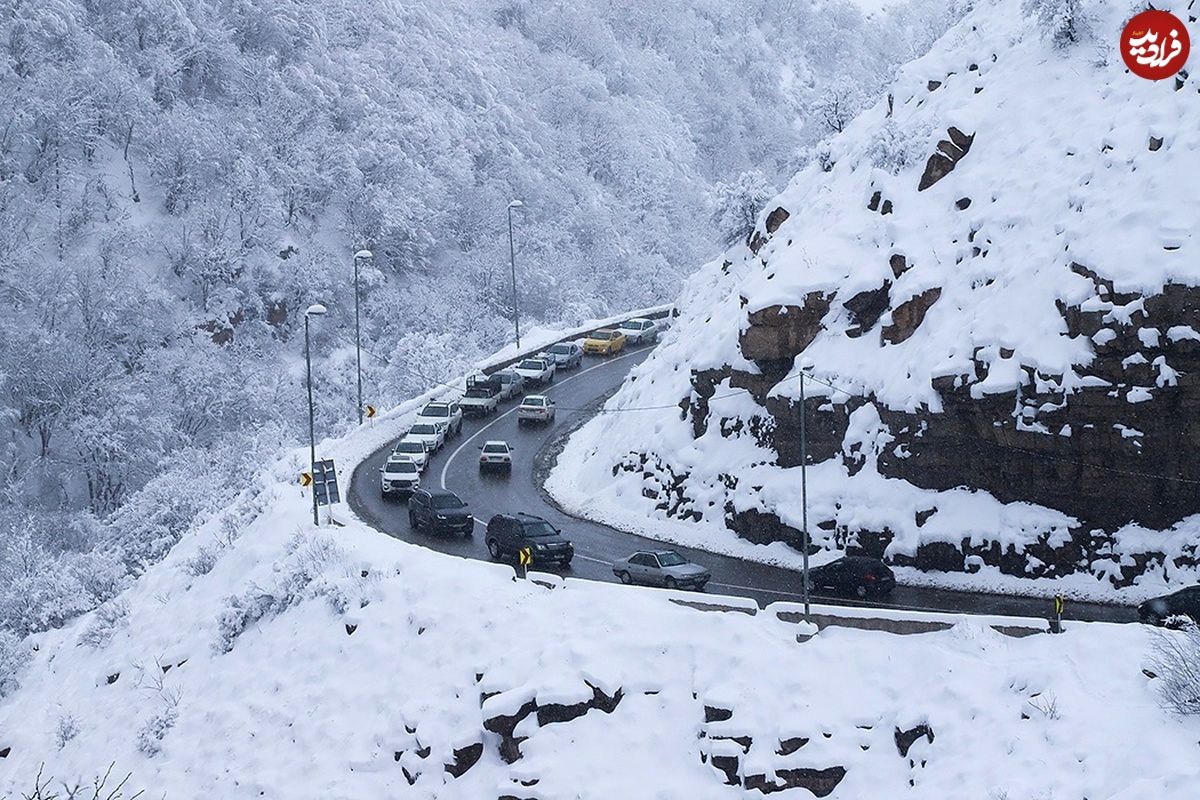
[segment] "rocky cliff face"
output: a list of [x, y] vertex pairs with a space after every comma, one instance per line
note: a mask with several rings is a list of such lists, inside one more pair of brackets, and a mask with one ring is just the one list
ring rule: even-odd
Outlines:
[[[671, 399], [680, 403], [683, 425], [635, 442], [610, 421], [611, 436], [593, 455], [615, 465], [616, 483], [633, 479], [675, 495], [655, 512], [729, 527], [750, 541], [797, 541], [796, 468], [800, 463], [798, 375], [807, 374], [806, 422], [817, 546], [860, 548], [929, 569], [960, 571], [988, 566], [1024, 578], [1088, 572], [1125, 586], [1150, 570], [1166, 581], [1194, 567], [1200, 504], [1200, 160], [1200, 85], [1183, 72], [1174, 80], [1148, 83], [1126, 72], [1115, 46], [1126, 15], [1108, 4], [1086, 5], [1088, 39], [1063, 49], [1025, 13], [1019, 0], [983, 3], [927, 56], [907, 66], [886, 99], [854, 122], [766, 209], [747, 243], [696, 275], [680, 303], [680, 324], [613, 406]], [[1195, 24], [1185, 2], [1173, 11]]]

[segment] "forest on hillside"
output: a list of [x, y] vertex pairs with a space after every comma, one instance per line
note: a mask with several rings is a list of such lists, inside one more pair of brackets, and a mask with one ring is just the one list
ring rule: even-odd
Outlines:
[[639, 0], [409, 0], [0, 0], [0, 444], [0, 637], [11, 641], [97, 606], [168, 549], [204, 515], [252, 513], [232, 500], [268, 452], [302, 439], [306, 418], [302, 368], [303, 308], [318, 301], [331, 309], [314, 331], [319, 429], [331, 435], [354, 423], [352, 253], [363, 247], [375, 253], [362, 275], [367, 397], [381, 407], [417, 392], [505, 343], [511, 326], [506, 207], [515, 198], [526, 204], [515, 217], [521, 317], [527, 323], [565, 323], [671, 299], [680, 278], [751, 227], [759, 205], [877, 94], [896, 66], [922, 53], [970, 4], [911, 0], [868, 15], [847, 0], [672, 4]]

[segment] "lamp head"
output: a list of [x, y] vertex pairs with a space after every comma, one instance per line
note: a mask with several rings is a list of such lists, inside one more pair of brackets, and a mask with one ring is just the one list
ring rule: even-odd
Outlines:
[[321, 304], [314, 304], [309, 306], [305, 312], [305, 316], [319, 316], [327, 314], [327, 308]]

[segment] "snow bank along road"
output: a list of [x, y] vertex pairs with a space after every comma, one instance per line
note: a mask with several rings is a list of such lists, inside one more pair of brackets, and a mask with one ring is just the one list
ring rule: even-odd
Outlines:
[[[482, 537], [487, 520], [496, 513], [526, 512], [544, 517], [558, 527], [574, 542], [576, 555], [565, 575], [614, 582], [610, 563], [638, 549], [667, 546], [708, 567], [713, 575], [710, 592], [751, 597], [761, 604], [782, 600], [801, 601], [799, 574], [792, 570], [650, 540], [606, 526], [568, 516], [549, 504], [540, 491], [540, 477], [535, 474], [536, 454], [597, 407], [596, 401], [617, 388], [628, 370], [645, 358], [650, 348], [639, 348], [613, 358], [587, 357], [579, 370], [564, 373], [544, 392], [558, 403], [557, 419], [553, 425], [518, 427], [514, 401], [509, 401], [492, 417], [465, 419], [461, 435], [433, 457], [421, 481], [427, 487], [444, 487], [468, 502], [476, 520], [474, 536], [464, 537], [414, 531], [409, 528], [406, 503], [380, 497], [378, 471], [391, 451], [391, 444], [377, 450], [354, 471], [349, 494], [350, 508], [364, 521], [388, 535], [450, 554], [483, 560], [489, 559]], [[1052, 603], [1048, 599], [982, 594], [899, 585], [889, 598], [861, 601], [815, 594], [823, 602], [914, 610], [1047, 617]], [[477, 447], [490, 438], [506, 440], [516, 449], [512, 476], [478, 474]], [[1064, 618], [1121, 622], [1136, 620], [1134, 608], [1070, 602]]]

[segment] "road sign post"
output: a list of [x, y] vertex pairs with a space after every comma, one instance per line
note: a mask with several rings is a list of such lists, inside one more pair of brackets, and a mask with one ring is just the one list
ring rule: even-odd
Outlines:
[[340, 496], [334, 461], [330, 459], [315, 462], [313, 474], [311, 480], [315, 497], [316, 505], [331, 505], [340, 501]]
[[1065, 608], [1065, 600], [1062, 595], [1056, 593], [1054, 600], [1054, 614], [1055, 614], [1053, 630], [1054, 633], [1063, 633], [1062, 622], [1062, 615]]

